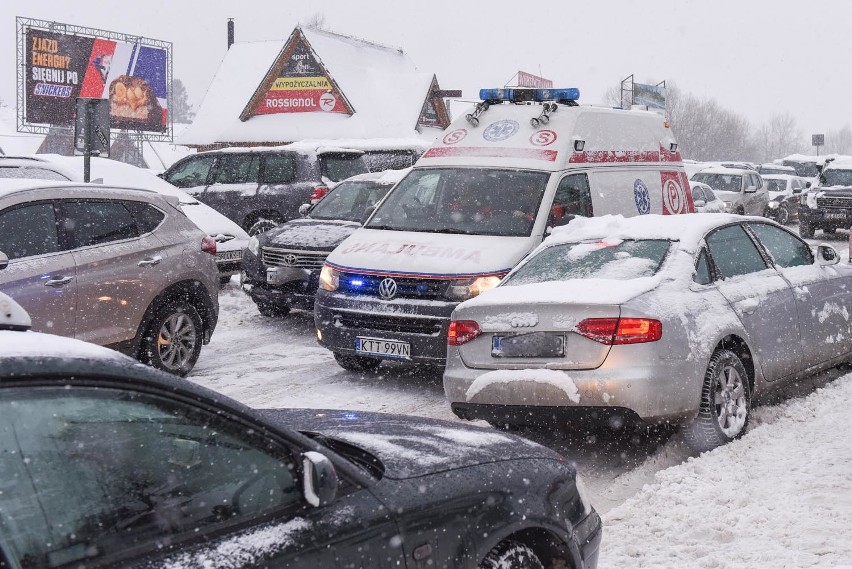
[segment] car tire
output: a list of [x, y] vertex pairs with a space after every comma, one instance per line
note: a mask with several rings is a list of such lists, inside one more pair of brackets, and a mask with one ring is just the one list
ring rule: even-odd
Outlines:
[[369, 371], [374, 371], [382, 364], [380, 359], [362, 356], [358, 356], [343, 354], [338, 352], [334, 352], [335, 359], [339, 366], [348, 371], [360, 372]]
[[488, 553], [479, 565], [479, 569], [544, 569], [544, 565], [535, 552], [528, 545], [515, 541], [509, 541], [508, 540], [500, 543]]
[[786, 225], [790, 223], [790, 212], [788, 207], [785, 203], [779, 206], [777, 217], [777, 222], [782, 225]]
[[280, 222], [270, 219], [260, 219], [253, 223], [247, 232], [251, 236], [255, 236], [261, 234], [274, 228], [278, 226]]
[[256, 305], [260, 314], [266, 317], [282, 317], [288, 315], [290, 311], [290, 307], [285, 305], [268, 303], [269, 302], [256, 302]]
[[811, 223], [804, 221], [800, 220], [799, 229], [799, 233], [801, 237], [806, 239], [814, 237], [815, 232], [815, 228]]
[[140, 353], [140, 360], [156, 368], [182, 377], [188, 375], [193, 368], [200, 354], [204, 336], [204, 328], [202, 320], [196, 309], [190, 304], [181, 300], [171, 300], [157, 310], [142, 339]]
[[711, 356], [704, 379], [698, 415], [684, 430], [684, 437], [688, 446], [699, 453], [708, 451], [732, 441], [742, 436], [747, 428], [751, 410], [751, 391], [747, 373], [739, 357], [730, 350], [719, 349]]
[[735, 211], [735, 214], [743, 216], [745, 213], [744, 209], [742, 207], [738, 207]]

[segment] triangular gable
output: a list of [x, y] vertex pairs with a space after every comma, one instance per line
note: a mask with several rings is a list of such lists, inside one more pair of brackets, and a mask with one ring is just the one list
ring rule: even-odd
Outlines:
[[450, 119], [449, 114], [442, 97], [435, 95], [440, 89], [435, 75], [433, 78], [424, 102], [418, 119], [416, 128], [419, 132], [421, 126], [445, 129], [450, 125]]
[[354, 109], [311, 46], [299, 26], [292, 34], [241, 114], [239, 119], [244, 122], [253, 116], [271, 114], [325, 112], [353, 114]]

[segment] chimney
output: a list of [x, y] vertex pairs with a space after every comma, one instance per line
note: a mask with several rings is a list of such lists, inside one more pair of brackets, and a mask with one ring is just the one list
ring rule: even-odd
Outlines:
[[235, 40], [235, 36], [234, 19], [232, 18], [228, 18], [227, 25], [227, 44], [228, 50], [232, 46]]

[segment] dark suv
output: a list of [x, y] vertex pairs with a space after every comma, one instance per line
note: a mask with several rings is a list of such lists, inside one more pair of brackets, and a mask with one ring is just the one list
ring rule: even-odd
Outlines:
[[852, 162], [843, 162], [839, 164], [833, 162], [826, 166], [820, 175], [818, 185], [810, 188], [807, 192], [801, 194], [799, 213], [799, 233], [804, 238], [812, 238], [816, 230], [821, 229], [826, 233], [834, 233], [837, 228], [848, 229], [852, 224]]
[[283, 222], [299, 217], [299, 207], [305, 203], [318, 200], [337, 182], [354, 175], [367, 172], [368, 168], [361, 151], [336, 148], [312, 147], [303, 143], [286, 147], [218, 150], [196, 154], [177, 162], [162, 175], [163, 179], [178, 187], [232, 219], [252, 235], [261, 233]]

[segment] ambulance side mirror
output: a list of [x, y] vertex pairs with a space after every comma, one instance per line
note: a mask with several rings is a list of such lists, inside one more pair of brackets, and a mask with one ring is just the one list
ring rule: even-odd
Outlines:
[[695, 200], [694, 202], [694, 206], [697, 207], [702, 207], [706, 206], [706, 202], [703, 200]]

